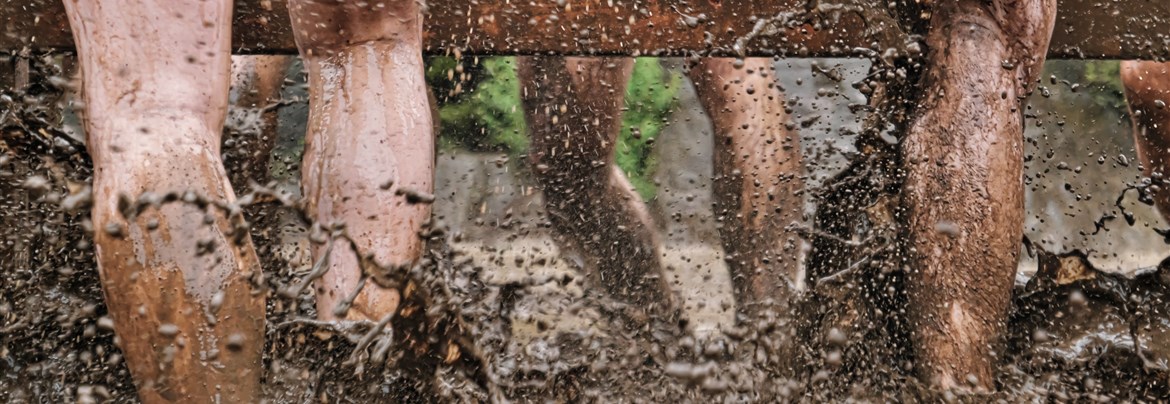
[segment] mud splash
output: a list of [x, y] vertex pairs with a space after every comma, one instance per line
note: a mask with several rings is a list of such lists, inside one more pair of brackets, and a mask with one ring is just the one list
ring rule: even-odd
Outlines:
[[[475, 262], [442, 247], [447, 236], [435, 231], [429, 245], [427, 265], [414, 272], [434, 275], [425, 287], [447, 289], [448, 309], [458, 306], [469, 340], [485, 363], [461, 362], [463, 353], [436, 351], [414, 356], [395, 342], [442, 332], [442, 326], [414, 328], [426, 334], [410, 336], [403, 326], [387, 333], [368, 323], [321, 323], [310, 320], [312, 303], [307, 299], [277, 301], [269, 308], [270, 329], [265, 347], [266, 391], [276, 401], [391, 398], [404, 401], [486, 401], [505, 397], [528, 400], [547, 398], [604, 400], [637, 397], [654, 400], [683, 399], [810, 400], [846, 396], [857, 398], [923, 398], [929, 395], [908, 378], [883, 386], [902, 389], [877, 391], [860, 388], [872, 381], [852, 375], [827, 385], [826, 371], [797, 370], [787, 352], [793, 342], [790, 324], [774, 314], [715, 338], [704, 339], [684, 334], [685, 324], [657, 324], [629, 331], [604, 313], [620, 312], [615, 303], [591, 294], [552, 312], [585, 312], [599, 324], [571, 333], [547, 333], [521, 342], [511, 333], [518, 314], [513, 304], [537, 284], [565, 285], [579, 280], [570, 277], [528, 283], [489, 284], [479, 277]], [[1040, 275], [1017, 291], [1011, 352], [1000, 381], [1004, 398], [1165, 397], [1165, 347], [1150, 345], [1143, 351], [1133, 350], [1132, 334], [1152, 344], [1165, 334], [1166, 315], [1158, 307], [1164, 293], [1164, 268], [1130, 279], [1098, 272], [1075, 255], [1058, 256], [1041, 252]], [[95, 277], [92, 254], [79, 247], [89, 243], [83, 214], [63, 212], [54, 196], [44, 194], [18, 209], [5, 210], [5, 224], [36, 227], [18, 220], [34, 215], [57, 217], [56, 244], [44, 232], [27, 243], [79, 251], [79, 255], [52, 253], [52, 249], [5, 248], [5, 254], [22, 254], [37, 272], [6, 268], [3, 335], [4, 389], [8, 400], [132, 399], [134, 390], [112, 336]], [[9, 126], [4, 137], [9, 151], [42, 158], [9, 158], [4, 169], [13, 173], [49, 172], [70, 173], [64, 180], [85, 183], [85, 156], [37, 147], [31, 142], [12, 147], [18, 138]], [[268, 276], [273, 288], [295, 282], [295, 276], [273, 272]], [[6, 195], [30, 194], [37, 189], [13, 188], [9, 180]], [[851, 337], [830, 332], [829, 345], [842, 344]], [[832, 368], [835, 354], [832, 348], [817, 362]], [[49, 192], [67, 193], [68, 182], [51, 183]], [[1140, 296], [1145, 306], [1129, 304], [1127, 296]], [[416, 324], [439, 324], [423, 317]], [[480, 369], [488, 378], [475, 380]]]
[[[850, 319], [869, 335], [823, 321], [826, 326], [806, 335], [794, 331], [806, 325], [766, 308], [745, 324], [714, 335], [691, 335], [686, 321], [631, 325], [620, 304], [592, 291], [585, 276], [566, 274], [502, 281], [485, 274], [483, 258], [447, 246], [458, 238], [436, 225], [427, 231], [426, 259], [418, 266], [373, 280], [374, 267], [368, 283], [400, 288], [407, 299], [398, 317], [383, 322], [319, 323], [311, 296], [281, 297], [275, 292], [306, 281], [306, 275], [277, 250], [273, 237], [257, 238], [269, 300], [264, 358], [266, 395], [274, 401], [395, 400], [409, 402], [452, 401], [611, 401], [615, 400], [814, 401], [847, 398], [886, 400], [931, 400], [952, 396], [924, 389], [907, 371], [915, 359], [903, 350], [881, 351], [862, 343], [886, 331], [886, 324], [869, 322], [848, 299], [830, 299], [847, 292], [862, 296], [874, 290], [861, 271], [823, 273], [817, 287], [794, 304], [798, 319], [811, 312], [824, 318]], [[134, 401], [134, 387], [115, 340], [97, 279], [88, 214], [91, 164], [83, 150], [56, 124], [54, 103], [32, 92], [0, 97], [0, 223], [6, 231], [0, 247], [0, 297], [0, 398], [13, 402], [52, 401]], [[1167, 399], [1168, 319], [1164, 301], [1170, 274], [1170, 263], [1128, 277], [1100, 272], [1080, 253], [1055, 254], [1035, 249], [1037, 276], [1016, 282], [1007, 346], [994, 395], [966, 397], [973, 400]], [[261, 189], [240, 198], [249, 209], [280, 220], [253, 221], [252, 234], [312, 233], [299, 201], [279, 192]], [[571, 316], [582, 318], [582, 326], [565, 330], [544, 319]], [[880, 238], [849, 247], [870, 255], [881, 253]], [[882, 191], [882, 183], [860, 175], [855, 182]], [[866, 205], [876, 212], [882, 198], [880, 191]], [[585, 290], [578, 295], [564, 293], [566, 289]], [[317, 243], [328, 243], [329, 231]]]

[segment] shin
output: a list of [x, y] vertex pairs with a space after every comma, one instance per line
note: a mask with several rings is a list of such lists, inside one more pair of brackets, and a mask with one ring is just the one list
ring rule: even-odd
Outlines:
[[[108, 307], [141, 399], [146, 402], [189, 401], [253, 402], [258, 400], [263, 340], [264, 300], [249, 281], [261, 270], [246, 231], [232, 219], [201, 202], [229, 204], [235, 199], [219, 156], [221, 131], [227, 104], [229, 74], [231, 1], [142, 2], [130, 0], [66, 1], [81, 61], [88, 147], [95, 165], [93, 218], [98, 262]], [[158, 196], [137, 215], [119, 200], [136, 198], [147, 191]]]
[[926, 41], [930, 49], [924, 76], [920, 113], [911, 123], [901, 147], [907, 169], [903, 201], [907, 211], [910, 266], [907, 281], [910, 302], [908, 308], [920, 374], [938, 388], [994, 388], [994, 371], [1011, 295], [1023, 230], [1023, 101], [1037, 79], [1044, 60], [1055, 19], [1056, 0], [959, 0], [937, 4]]
[[[362, 253], [371, 255], [381, 265], [408, 266], [418, 261], [424, 244], [418, 233], [430, 216], [430, 205], [409, 203], [400, 191], [432, 192], [434, 149], [432, 118], [424, 80], [421, 41], [422, 16], [418, 1], [398, 0], [382, 3], [353, 3], [305, 0], [291, 2], [290, 8], [296, 39], [309, 73], [310, 91], [310, 117], [301, 179], [311, 215], [324, 227], [341, 224]], [[317, 283], [318, 312], [321, 319], [363, 319], [376, 321], [395, 312], [399, 300], [398, 291], [368, 285], [359, 292], [348, 310], [334, 310], [364, 282], [359, 260], [349, 249], [339, 246], [330, 250], [329, 268]], [[328, 249], [319, 245], [313, 257], [318, 260]]]
[[580, 248], [595, 271], [593, 277], [611, 296], [635, 306], [649, 314], [667, 314], [673, 307], [672, 297], [660, 265], [659, 243], [652, 223], [644, 205], [615, 164], [614, 155], [627, 81], [633, 66], [632, 59], [601, 58], [525, 57], [520, 59], [519, 74], [525, 111], [532, 135], [531, 157], [554, 230]]
[[800, 262], [800, 240], [786, 228], [801, 217], [803, 202], [799, 192], [803, 185], [799, 137], [789, 126], [782, 93], [776, 83], [770, 58], [747, 59], [743, 67], [735, 68], [733, 59], [704, 58], [690, 71], [701, 100], [714, 125], [714, 151], [716, 215], [721, 221], [720, 231], [735, 289], [737, 309], [740, 313], [752, 313], [768, 299], [780, 304], [786, 303]]

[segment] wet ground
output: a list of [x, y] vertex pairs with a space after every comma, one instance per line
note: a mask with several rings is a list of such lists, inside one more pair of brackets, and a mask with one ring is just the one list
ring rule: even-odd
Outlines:
[[[865, 336], [832, 328], [810, 338], [794, 331], [808, 327], [780, 316], [752, 319], [737, 326], [730, 309], [730, 288], [710, 209], [709, 129], [688, 88], [656, 151], [664, 161], [657, 178], [665, 185], [651, 205], [666, 237], [665, 258], [675, 289], [686, 301], [683, 319], [639, 325], [623, 317], [620, 305], [592, 292], [580, 274], [580, 259], [561, 251], [545, 229], [540, 197], [513, 162], [499, 163], [504, 156], [458, 152], [439, 155], [435, 219], [445, 231], [433, 237], [418, 282], [432, 288], [436, 311], [448, 321], [463, 322], [471, 359], [448, 360], [447, 352], [422, 362], [404, 356], [390, 342], [394, 332], [373, 332], [370, 324], [322, 324], [313, 321], [312, 297], [270, 298], [265, 381], [273, 401], [365, 401], [390, 398], [406, 402], [510, 400], [519, 401], [817, 401], [846, 398], [913, 401], [954, 398], [924, 390], [907, 374], [914, 358], [866, 345]], [[1117, 164], [1119, 154], [1134, 158], [1126, 124], [1119, 112], [1091, 106], [1069, 91], [1058, 100], [1038, 99], [1032, 103], [1044, 124], [1028, 131], [1033, 142], [1027, 233], [1037, 246], [1022, 265], [997, 394], [964, 397], [971, 401], [1158, 401], [1170, 399], [1168, 372], [1170, 322], [1163, 297], [1170, 282], [1170, 268], [1159, 269], [1162, 239], [1145, 226], [1160, 226], [1151, 209], [1138, 208], [1134, 227], [1117, 220], [1096, 235], [1079, 235], [1112, 206], [1124, 182], [1136, 180], [1136, 166]], [[52, 106], [10, 97], [0, 101], [0, 223], [5, 233], [0, 253], [0, 399], [13, 402], [134, 401], [133, 388], [103, 306], [92, 255], [84, 192], [90, 170], [86, 155], [52, 118]], [[848, 132], [860, 126], [848, 105], [863, 101], [847, 83], [865, 73], [865, 64], [840, 65], [843, 82], [811, 73], [811, 61], [781, 62], [781, 79], [793, 103], [795, 120], [821, 116], [803, 129], [813, 188], [845, 164], [840, 152], [852, 144]], [[273, 219], [256, 222], [270, 288], [275, 292], [310, 270], [303, 228], [289, 209], [271, 203], [254, 208]], [[298, 103], [285, 109], [278, 155], [296, 147]], [[796, 306], [835, 310], [818, 295], [805, 294]], [[295, 193], [295, 173], [284, 174], [278, 188]], [[1043, 77], [1065, 71], [1052, 63]], [[1089, 249], [1087, 255], [1046, 253]], [[830, 69], [840, 61], [816, 61]]]

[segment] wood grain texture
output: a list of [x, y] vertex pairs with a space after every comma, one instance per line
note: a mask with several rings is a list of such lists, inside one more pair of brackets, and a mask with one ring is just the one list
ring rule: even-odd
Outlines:
[[[458, 49], [465, 54], [520, 55], [549, 54], [570, 55], [641, 55], [730, 54], [737, 39], [752, 31], [758, 20], [803, 11], [805, 0], [449, 0], [428, 0], [425, 44], [427, 53], [440, 54]], [[1170, 2], [1159, 0], [1060, 0], [1058, 17], [1048, 58], [1099, 59], [1164, 59], [1170, 56]], [[797, 57], [859, 56], [873, 44], [866, 37], [861, 13], [846, 13], [836, 22], [817, 29], [807, 24], [786, 28], [780, 33], [758, 36], [743, 47], [744, 55]], [[60, 0], [0, 0], [0, 51], [20, 49], [27, 46], [36, 49], [71, 49], [73, 42]], [[236, 2], [233, 37], [234, 52], [241, 54], [296, 54], [285, 0], [240, 0]], [[867, 8], [881, 7], [885, 2], [834, 0], [821, 3], [844, 2]], [[878, 43], [879, 49], [902, 46], [896, 43]]]

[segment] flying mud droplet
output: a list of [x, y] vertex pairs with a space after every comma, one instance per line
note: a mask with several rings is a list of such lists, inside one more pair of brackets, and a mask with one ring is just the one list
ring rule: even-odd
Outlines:
[[1037, 328], [1033, 333], [1032, 336], [1034, 343], [1045, 343], [1051, 340], [1050, 336], [1046, 330]]
[[107, 223], [104, 229], [107, 235], [116, 238], [121, 238], [125, 236], [124, 227], [119, 223], [115, 222]]
[[834, 368], [840, 367], [843, 363], [843, 359], [841, 351], [836, 349], [827, 353], [824, 360], [826, 364]]
[[401, 187], [394, 193], [399, 196], [404, 196], [409, 204], [431, 204], [436, 200], [434, 195], [410, 188], [406, 187]]
[[667, 365], [664, 372], [669, 376], [680, 379], [692, 384], [697, 384], [701, 383], [709, 377], [716, 369], [716, 365], [712, 362], [708, 362], [700, 365], [696, 365], [688, 363], [675, 362]]
[[209, 304], [209, 310], [213, 315], [218, 313], [224, 302], [225, 295], [223, 291], [219, 290], [213, 295], [211, 300]]
[[71, 194], [63, 199], [60, 204], [62, 209], [67, 212], [75, 212], [89, 207], [92, 203], [92, 188], [89, 186], [84, 186], [79, 190]]
[[21, 187], [27, 190], [37, 192], [46, 192], [50, 190], [50, 182], [45, 177], [38, 175], [34, 175], [29, 177], [22, 183]]
[[938, 233], [946, 235], [953, 238], [960, 236], [960, 228], [955, 222], [949, 221], [940, 221], [935, 224], [934, 229]]
[[165, 337], [173, 337], [179, 334], [180, 330], [178, 326], [174, 324], [168, 323], [160, 325], [158, 330], [159, 334]]
[[835, 328], [830, 329], [826, 340], [832, 345], [835, 346], [840, 347], [845, 345], [847, 341], [847, 335], [838, 328], [834, 327]]
[[230, 351], [234, 352], [238, 352], [242, 350], [244, 346], [246, 339], [241, 333], [236, 333], [229, 336], [227, 340], [226, 346]]
[[103, 316], [98, 319], [96, 325], [101, 329], [105, 331], [114, 331], [114, 322], [111, 318], [107, 316]]

